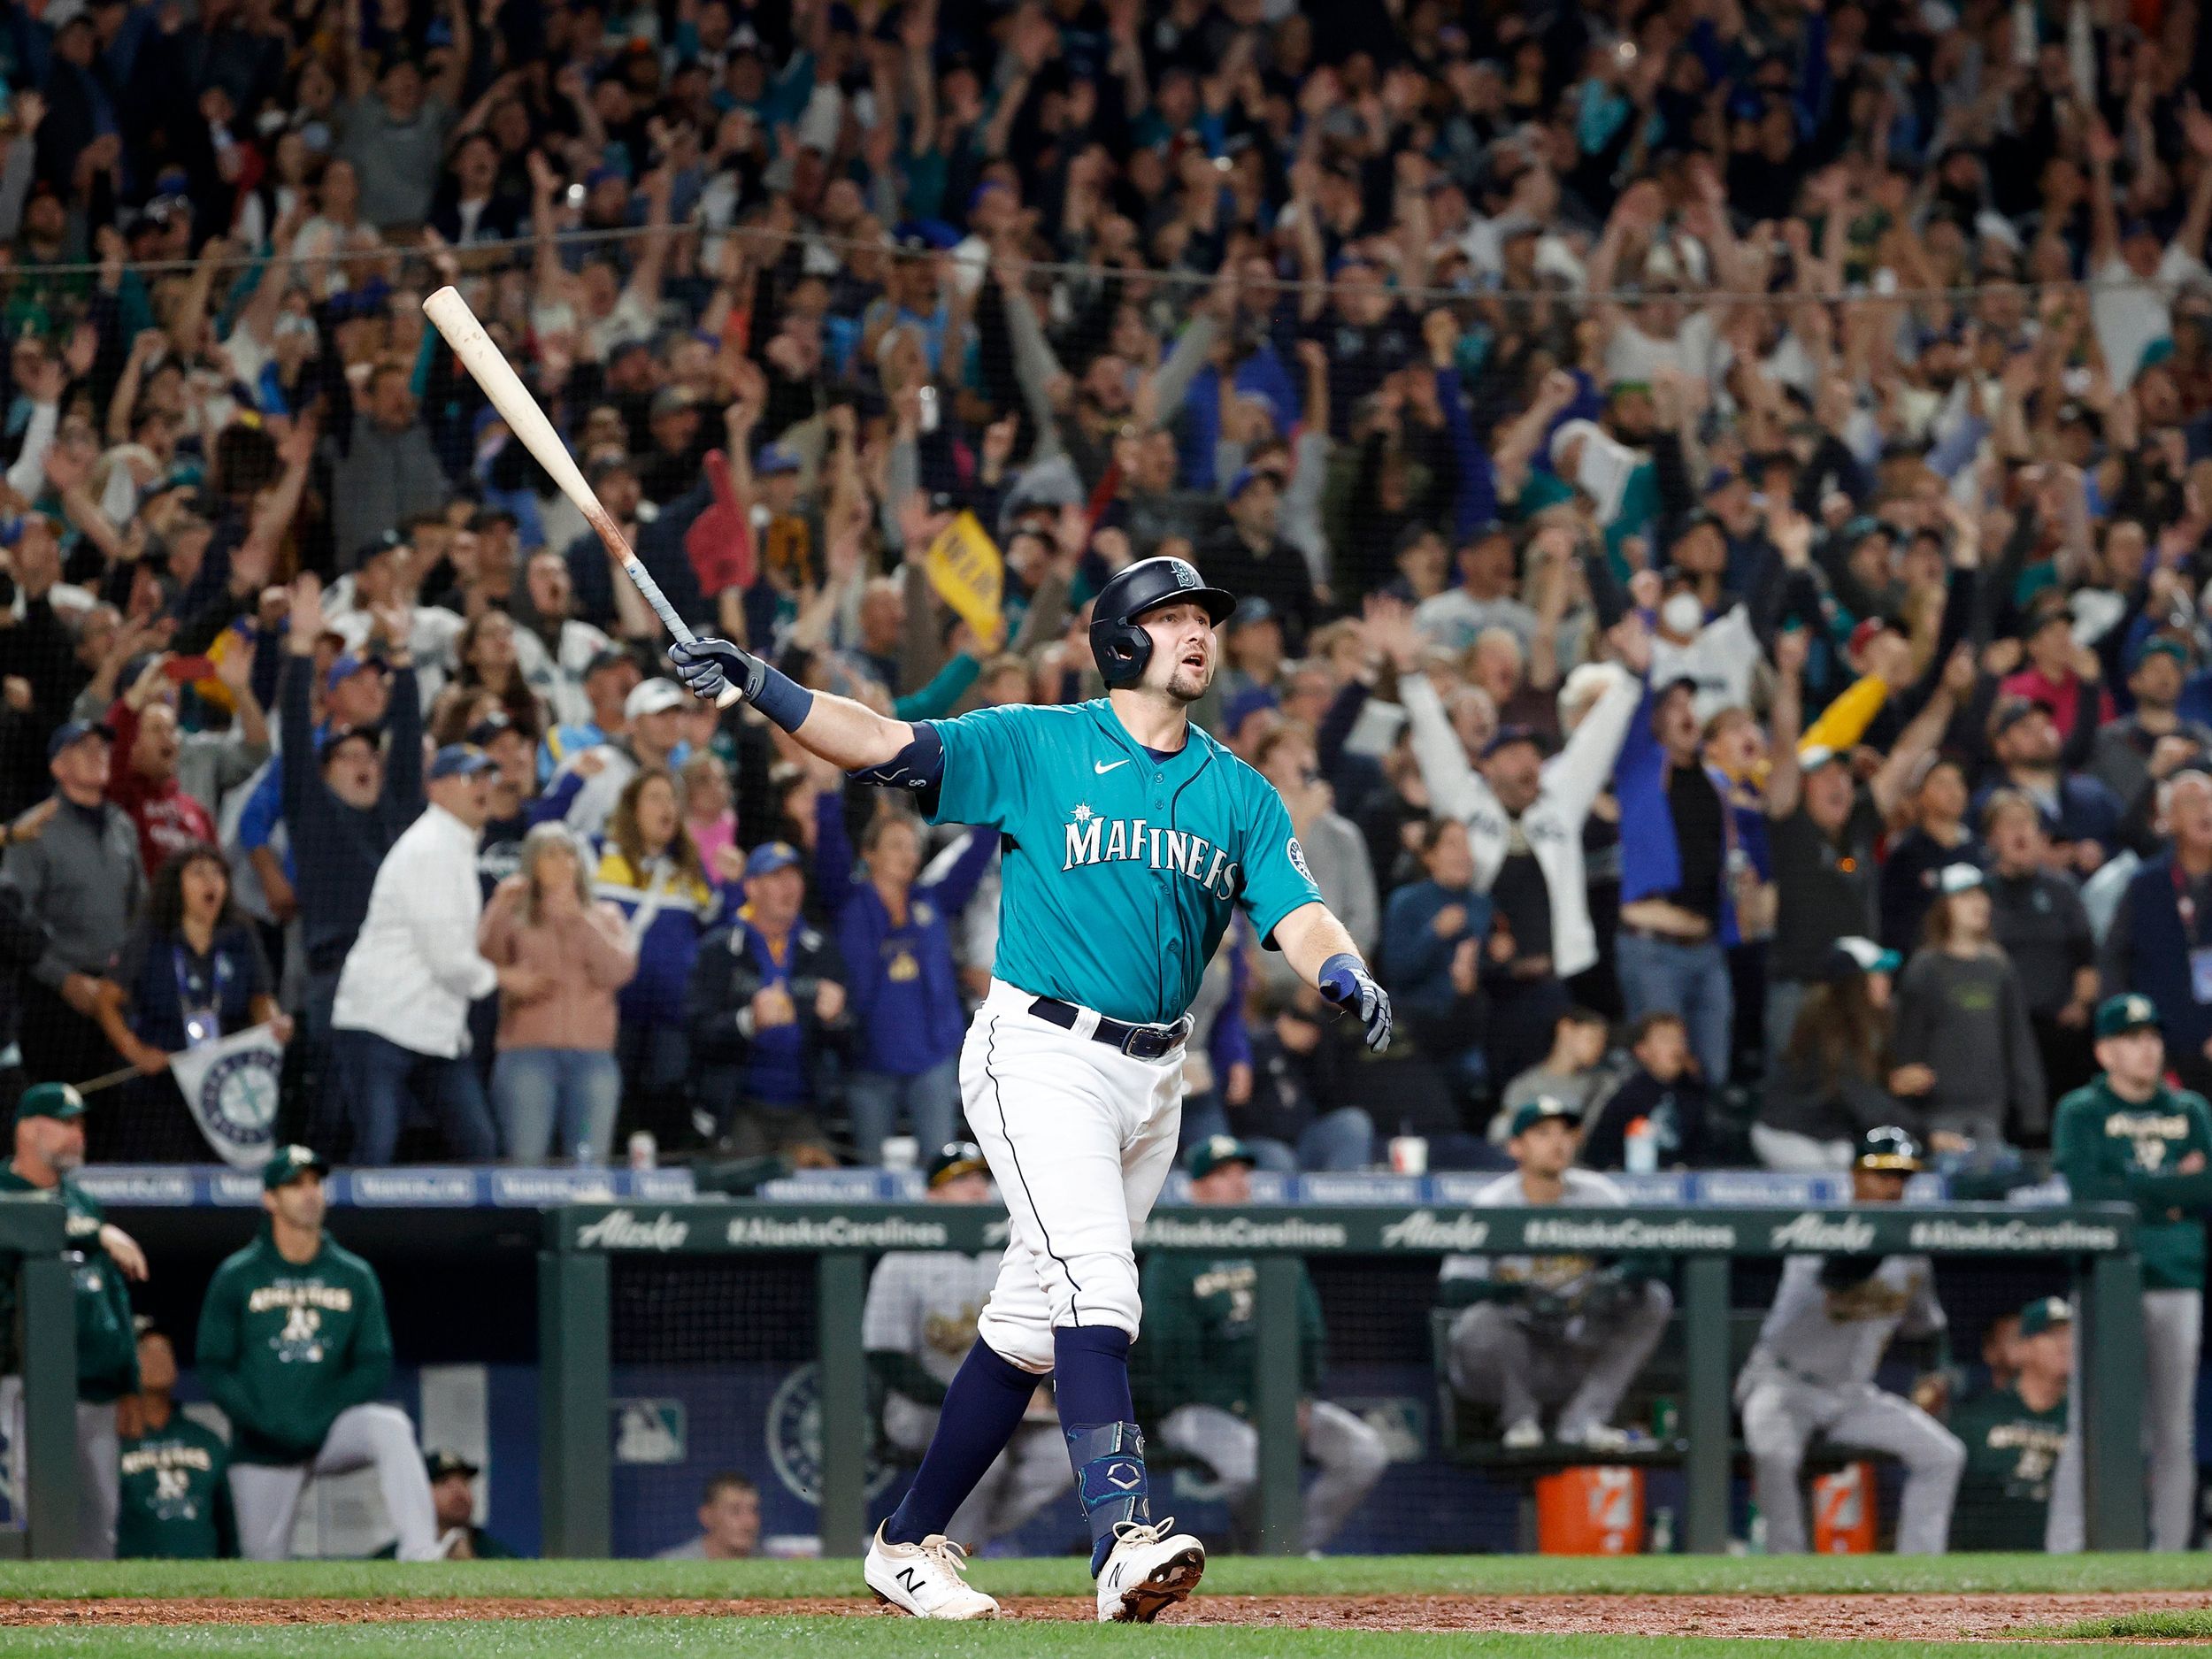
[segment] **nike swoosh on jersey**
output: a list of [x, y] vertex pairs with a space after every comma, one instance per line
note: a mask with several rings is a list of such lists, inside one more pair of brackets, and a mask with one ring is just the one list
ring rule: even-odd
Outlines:
[[1094, 762], [1094, 772], [1098, 775], [1103, 775], [1118, 767], [1131, 763], [1125, 758], [1110, 763]]

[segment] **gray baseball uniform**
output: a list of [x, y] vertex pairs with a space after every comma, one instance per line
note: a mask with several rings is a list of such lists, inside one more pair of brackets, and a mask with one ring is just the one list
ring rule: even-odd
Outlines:
[[[1541, 1406], [1559, 1406], [1558, 1437], [1573, 1441], [1592, 1427], [1609, 1425], [1622, 1398], [1663, 1333], [1674, 1303], [1665, 1284], [1586, 1256], [1447, 1256], [1440, 1268], [1440, 1289], [1447, 1301], [1471, 1301], [1450, 1328], [1447, 1361], [1450, 1385], [1462, 1397], [1497, 1405], [1504, 1426], [1538, 1419]], [[1561, 1207], [1620, 1208], [1625, 1202], [1617, 1187], [1601, 1174], [1573, 1168], [1565, 1172]], [[1502, 1177], [1477, 1192], [1478, 1206], [1528, 1207], [1518, 1172]]]
[[[864, 1311], [863, 1343], [887, 1386], [883, 1428], [888, 1442], [917, 1457], [929, 1444], [946, 1389], [976, 1337], [977, 1323], [1002, 1268], [998, 1256], [943, 1252], [894, 1252], [882, 1257], [872, 1276]], [[1048, 1398], [1043, 1395], [949, 1523], [946, 1535], [975, 1548], [1018, 1531], [1073, 1484], [1068, 1453]]]
[[1897, 1256], [1872, 1261], [1799, 1255], [1787, 1259], [1775, 1300], [1735, 1390], [1754, 1468], [1755, 1492], [1766, 1522], [1770, 1553], [1800, 1553], [1807, 1548], [1807, 1525], [1800, 1479], [1807, 1445], [1816, 1432], [1836, 1444], [1889, 1453], [1904, 1463], [1907, 1473], [1896, 1527], [1896, 1548], [1901, 1554], [1943, 1554], [1966, 1451], [1957, 1437], [1911, 1402], [1876, 1387], [1873, 1379], [1893, 1336], [1929, 1334], [1945, 1329], [1946, 1318], [1934, 1293], [1932, 1264], [1924, 1256]]

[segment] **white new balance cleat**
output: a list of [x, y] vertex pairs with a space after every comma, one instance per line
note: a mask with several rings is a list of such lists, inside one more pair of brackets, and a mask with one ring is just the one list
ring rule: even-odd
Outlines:
[[1540, 1423], [1532, 1418], [1525, 1418], [1511, 1425], [1504, 1432], [1501, 1443], [1503, 1448], [1510, 1451], [1531, 1450], [1540, 1448], [1544, 1442], [1544, 1433]]
[[1153, 1525], [1121, 1522], [1115, 1528], [1116, 1543], [1097, 1578], [1098, 1621], [1151, 1623], [1167, 1608], [1187, 1598], [1203, 1573], [1205, 1557], [1203, 1547], [1193, 1535], [1171, 1533], [1172, 1517]]
[[995, 1600], [964, 1582], [965, 1555], [961, 1546], [941, 1534], [929, 1535], [918, 1544], [891, 1543], [884, 1539], [880, 1526], [867, 1551], [864, 1566], [864, 1580], [879, 1601], [906, 1614], [924, 1618], [966, 1620], [995, 1618], [1000, 1610]]

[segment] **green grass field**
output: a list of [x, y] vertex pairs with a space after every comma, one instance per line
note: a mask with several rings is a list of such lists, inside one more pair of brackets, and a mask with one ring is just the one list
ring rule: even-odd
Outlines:
[[[2136, 1654], [2130, 1640], [2212, 1640], [2212, 1610], [2203, 1614], [2129, 1613], [2032, 1634], [2042, 1640], [1885, 1642], [1470, 1632], [1427, 1633], [1223, 1626], [1139, 1629], [1010, 1621], [986, 1626], [927, 1625], [904, 1619], [816, 1617], [608, 1617], [264, 1625], [0, 1628], [0, 1653], [65, 1659], [583, 1659], [733, 1655], [744, 1659], [1028, 1659], [1036, 1655], [1173, 1654], [1194, 1659], [1386, 1659], [1386, 1655], [1530, 1655], [1532, 1659], [1867, 1659], [1870, 1645], [1898, 1659]], [[2047, 1557], [2024, 1555], [1910, 1560], [1886, 1557], [1570, 1559], [1521, 1556], [1215, 1560], [1204, 1587], [1219, 1594], [1510, 1595], [1601, 1593], [1639, 1598], [1674, 1594], [1907, 1594], [2203, 1591], [2212, 1605], [2212, 1555]], [[134, 1597], [793, 1597], [858, 1594], [856, 1562], [708, 1563], [518, 1562], [403, 1566], [388, 1563], [18, 1563], [0, 1566], [0, 1603], [26, 1599]], [[981, 1588], [1009, 1595], [1082, 1595], [1089, 1586], [1079, 1562], [979, 1562], [972, 1575]]]
[[[1866, 1556], [1738, 1557], [1673, 1555], [1610, 1558], [1521, 1555], [1286, 1558], [1217, 1556], [1207, 1564], [1206, 1591], [1238, 1594], [1640, 1594], [1937, 1593], [1977, 1594], [2202, 1590], [2212, 1595], [2212, 1554], [2091, 1555], [1978, 1555], [1929, 1558]], [[362, 1596], [788, 1597], [862, 1594], [858, 1562], [811, 1560], [718, 1563], [629, 1561], [463, 1563], [404, 1565], [389, 1562], [19, 1563], [0, 1564], [0, 1598], [138, 1596], [357, 1597]], [[972, 1563], [971, 1581], [995, 1595], [1079, 1595], [1090, 1591], [1083, 1563], [1072, 1558], [984, 1561]]]

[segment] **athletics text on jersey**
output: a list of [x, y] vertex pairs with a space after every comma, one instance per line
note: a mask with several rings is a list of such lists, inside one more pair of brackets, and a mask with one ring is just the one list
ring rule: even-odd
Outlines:
[[1320, 898], [1279, 795], [1258, 772], [1194, 726], [1181, 751], [1157, 757], [1134, 741], [1105, 699], [1066, 707], [1017, 706], [982, 710], [933, 725], [945, 749], [944, 774], [933, 819], [995, 828], [1002, 834], [1002, 917], [996, 976], [1007, 983], [1133, 1022], [1169, 1023], [1185, 1012], [1236, 905], [1248, 910], [1263, 942], [1289, 913]]

